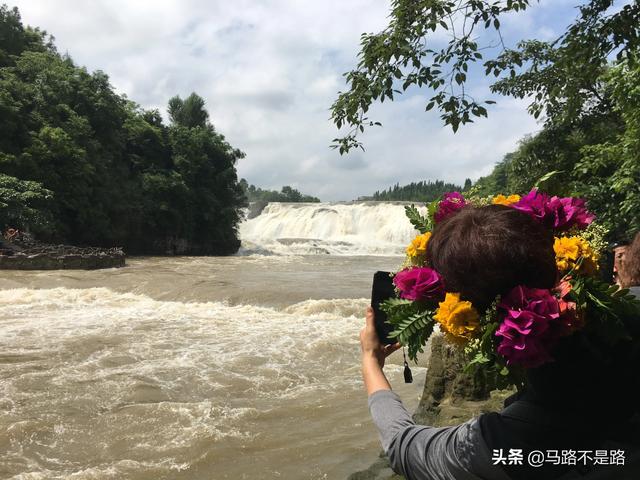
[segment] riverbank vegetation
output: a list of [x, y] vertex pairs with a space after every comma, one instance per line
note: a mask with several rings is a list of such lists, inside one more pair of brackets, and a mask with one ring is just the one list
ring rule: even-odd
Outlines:
[[257, 202], [266, 204], [270, 202], [310, 203], [319, 203], [321, 199], [309, 195], [303, 194], [296, 189], [289, 186], [283, 186], [280, 192], [273, 190], [267, 190], [248, 183], [245, 179], [241, 179], [240, 184], [246, 196], [249, 203]]
[[90, 72], [56, 50], [52, 37], [44, 31], [23, 25], [18, 10], [4, 5], [0, 7], [0, 228], [12, 227], [29, 230], [41, 240], [79, 245], [122, 246], [130, 253], [156, 253], [231, 254], [239, 248], [237, 229], [246, 200], [236, 174], [236, 164], [245, 154], [230, 145], [211, 123], [203, 99], [194, 93], [185, 98], [175, 97], [168, 101], [169, 122], [165, 123], [158, 110], [145, 110], [124, 96], [116, 93], [106, 74], [100, 71]]
[[599, 222], [609, 230], [610, 240], [624, 239], [640, 229], [640, 64], [626, 61], [607, 69], [598, 80], [598, 94], [601, 99], [598, 103], [594, 103], [576, 119], [568, 123], [547, 123], [541, 131], [535, 135], [524, 138], [516, 151], [505, 156], [494, 168], [490, 175], [480, 179], [472, 186], [476, 194], [485, 195], [507, 192], [523, 192], [537, 184], [538, 180], [546, 175], [546, 179], [541, 186], [554, 193], [583, 196], [588, 199], [590, 209], [598, 216]]

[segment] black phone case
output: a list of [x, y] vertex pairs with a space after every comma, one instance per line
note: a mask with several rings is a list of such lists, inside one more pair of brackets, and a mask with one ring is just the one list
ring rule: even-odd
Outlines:
[[393, 329], [391, 325], [387, 323], [387, 314], [380, 309], [380, 303], [387, 299], [396, 297], [394, 286], [389, 272], [378, 271], [374, 274], [373, 281], [371, 303], [375, 316], [375, 329], [382, 344], [395, 344], [397, 340], [387, 336]]

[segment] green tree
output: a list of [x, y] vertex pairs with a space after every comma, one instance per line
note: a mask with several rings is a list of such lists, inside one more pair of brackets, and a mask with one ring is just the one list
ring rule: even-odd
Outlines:
[[0, 173], [0, 233], [9, 227], [21, 229], [32, 229], [42, 233], [53, 227], [51, 215], [46, 204], [52, 199], [52, 192], [44, 188], [38, 182], [24, 181]]
[[0, 68], [6, 66], [11, 65], [13, 61], [12, 57], [18, 56], [24, 51], [54, 51], [53, 38], [47, 35], [47, 33], [36, 28], [24, 27], [22, 23], [20, 13], [16, 7], [10, 8], [4, 4], [0, 6]]
[[601, 143], [584, 146], [580, 152], [582, 156], [575, 166], [576, 190], [584, 193], [590, 200], [590, 206], [599, 214], [601, 219], [610, 230], [613, 237], [630, 236], [640, 230], [640, 64], [623, 63], [607, 74], [606, 79], [611, 85], [615, 112], [619, 113], [624, 123], [624, 130], [613, 133], [615, 136]]
[[[389, 25], [382, 32], [362, 35], [358, 66], [345, 74], [348, 90], [340, 93], [332, 106], [332, 118], [337, 127], [350, 128], [345, 136], [334, 139], [334, 146], [342, 153], [363, 145], [356, 136], [368, 126], [379, 124], [365, 116], [373, 102], [389, 99], [415, 86], [433, 91], [426, 103], [426, 111], [437, 108], [444, 123], [455, 131], [462, 125], [473, 121], [473, 117], [487, 116], [486, 104], [495, 102], [474, 99], [465, 88], [471, 74], [481, 65], [486, 75], [497, 77], [491, 91], [522, 98], [533, 96], [529, 109], [536, 116], [544, 112], [550, 122], [571, 121], [602, 102], [597, 83], [611, 55], [616, 54], [618, 59], [627, 58], [639, 46], [640, 3], [632, 1], [612, 11], [613, 0], [591, 0], [583, 2], [578, 19], [558, 38], [552, 42], [523, 41], [511, 49], [505, 45], [500, 34], [500, 19], [507, 14], [523, 11], [530, 6], [530, 0], [392, 0]], [[477, 43], [478, 30], [495, 31], [498, 47], [492, 48], [491, 39], [485, 44]], [[450, 40], [439, 48], [433, 38], [437, 30], [448, 30]]]
[[428, 181], [412, 182], [409, 184], [402, 186], [398, 184], [382, 191], [377, 191], [370, 197], [364, 198], [379, 201], [408, 201], [428, 203], [441, 197], [444, 193], [454, 191], [462, 191], [461, 186], [439, 180], [433, 181]]
[[637, 87], [640, 77], [637, 64], [625, 62], [603, 74], [600, 80], [610, 111], [592, 111], [571, 123], [547, 124], [537, 135], [524, 137], [516, 151], [509, 154], [495, 166], [491, 174], [478, 180], [473, 187], [474, 194], [493, 195], [497, 193], [524, 193], [530, 190], [540, 178], [551, 172], [559, 172], [542, 186], [545, 190], [558, 194], [583, 196], [588, 199], [590, 208], [609, 231], [611, 241], [632, 234], [640, 229], [639, 213], [640, 209], [640, 160], [637, 153], [640, 110], [640, 98]]
[[258, 202], [265, 204], [271, 202], [293, 202], [298, 203], [300, 202], [315, 203], [321, 202], [319, 198], [304, 194], [303, 194], [296, 189], [290, 186], [283, 186], [280, 192], [273, 190], [264, 190], [254, 185], [249, 185], [245, 179], [241, 179], [240, 184], [249, 202], [253, 203]]
[[500, 193], [511, 192], [517, 192], [521, 190], [512, 189], [510, 185], [509, 185], [511, 177], [509, 174], [512, 160], [515, 153], [509, 153], [499, 162], [495, 166], [491, 174], [485, 177], [479, 178], [473, 186], [473, 191], [476, 195], [483, 196], [495, 195]]
[[45, 32], [22, 25], [18, 10], [1, 6], [0, 11], [0, 167], [4, 188], [1, 195], [3, 221], [21, 222], [22, 228], [30, 228], [44, 240], [108, 246], [119, 245], [134, 253], [164, 253], [174, 242], [179, 242], [186, 253], [230, 254], [238, 249], [237, 227], [245, 200], [237, 179], [235, 164], [244, 154], [230, 146], [211, 124], [202, 98], [194, 93], [182, 101], [178, 96], [170, 100], [169, 111], [173, 123], [166, 127], [158, 110], [147, 111], [114, 92], [107, 75], [100, 71], [92, 73], [74, 64], [70, 57], [59, 55]]
[[209, 117], [205, 107], [205, 102], [203, 98], [199, 96], [194, 92], [183, 100], [177, 95], [169, 100], [169, 105], [168, 112], [172, 123], [178, 125], [189, 128], [198, 127], [206, 127]]
[[[172, 238], [179, 239], [188, 239], [192, 237], [191, 233], [192, 225], [185, 221], [185, 213], [190, 207], [190, 191], [179, 173], [171, 170], [166, 171], [146, 172], [142, 174], [141, 181], [143, 220], [142, 228], [144, 235], [139, 237], [143, 241], [151, 239], [158, 240], [162, 242]], [[143, 245], [136, 245], [136, 250], [143, 251]]]
[[237, 239], [237, 227], [241, 219], [240, 208], [246, 205], [245, 195], [238, 183], [235, 163], [245, 155], [228, 144], [223, 136], [217, 133], [211, 125], [188, 127], [180, 125], [170, 126], [169, 134], [175, 168], [189, 191], [188, 209], [182, 213], [185, 222], [198, 240], [219, 250], [226, 248], [223, 253], [234, 253], [240, 245]]

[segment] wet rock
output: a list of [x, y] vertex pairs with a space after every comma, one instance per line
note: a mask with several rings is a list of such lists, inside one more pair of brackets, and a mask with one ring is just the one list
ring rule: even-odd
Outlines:
[[247, 219], [252, 219], [260, 215], [269, 202], [267, 201], [262, 200], [250, 203], [247, 215]]
[[30, 238], [28, 238], [21, 242], [4, 242], [3, 247], [0, 251], [0, 269], [35, 270], [74, 269], [95, 269], [121, 267], [125, 266], [125, 254], [121, 248], [114, 248], [80, 247], [65, 245], [53, 245], [37, 242]]

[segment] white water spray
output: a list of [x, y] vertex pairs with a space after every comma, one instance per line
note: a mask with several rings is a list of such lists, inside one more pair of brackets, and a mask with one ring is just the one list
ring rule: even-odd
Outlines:
[[244, 253], [308, 254], [366, 255], [401, 255], [416, 232], [406, 217], [403, 204], [386, 202], [362, 202], [358, 203], [269, 203], [257, 217], [246, 220], [240, 227], [240, 234]]

